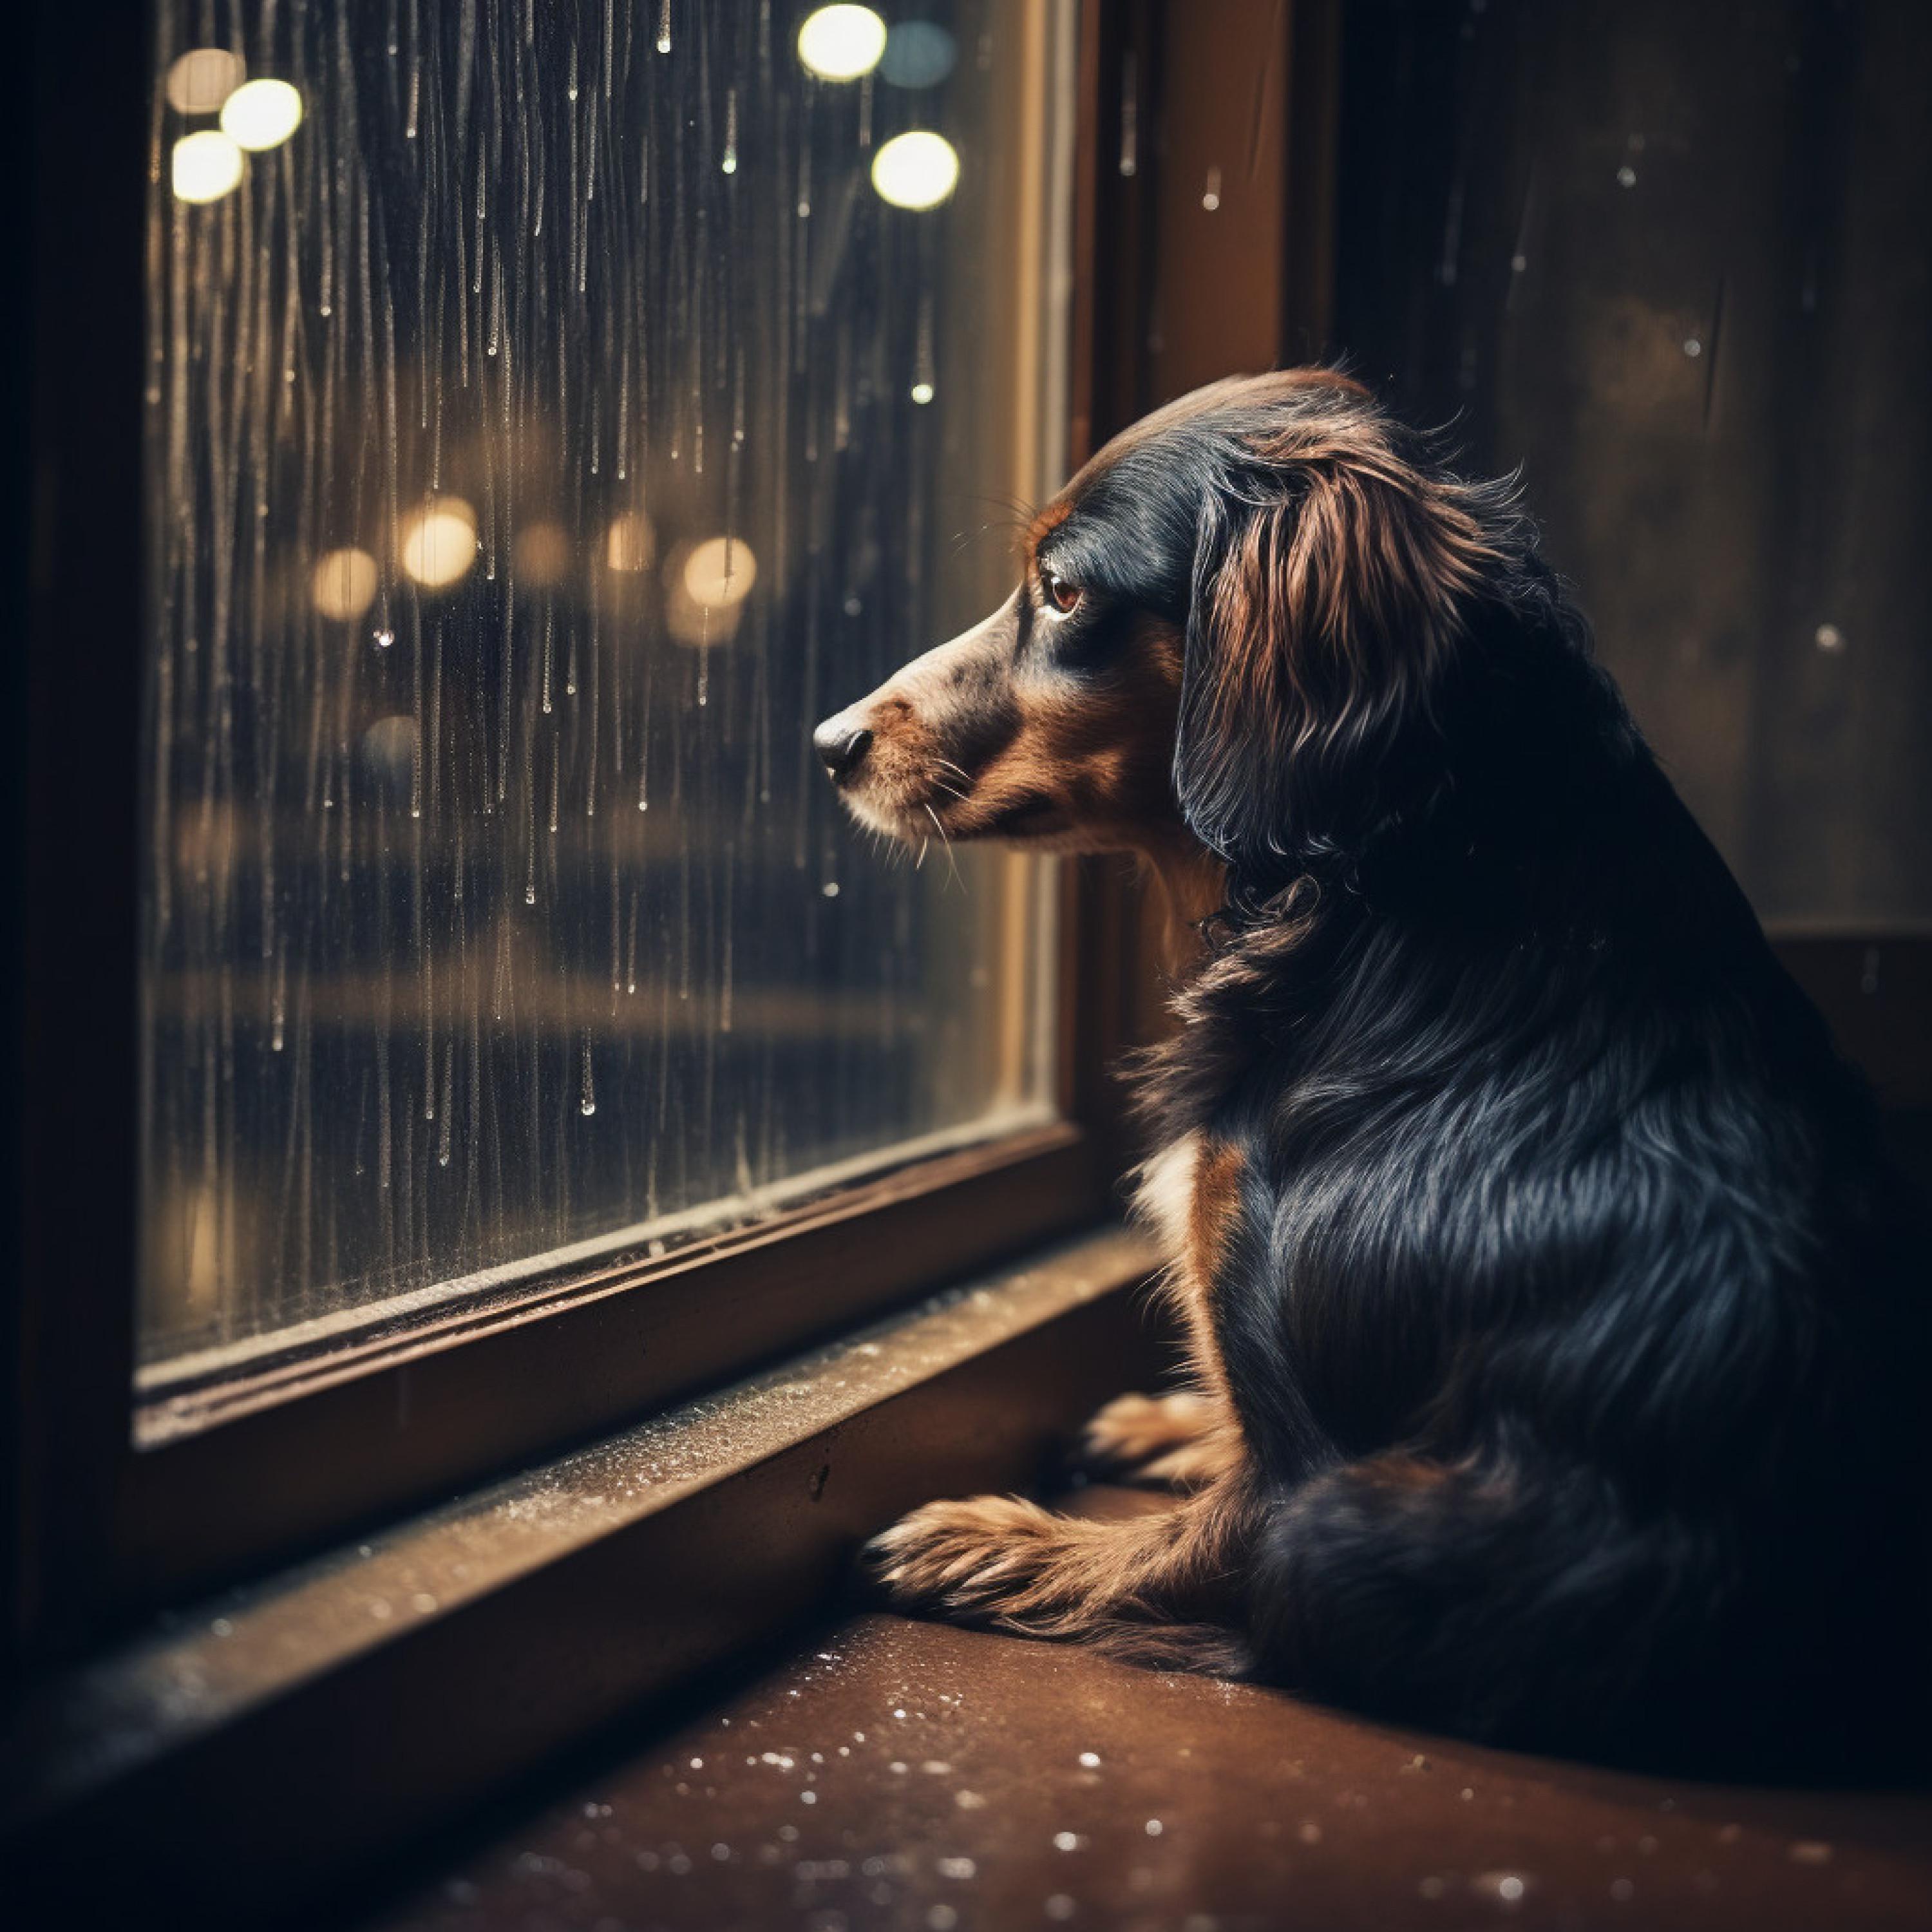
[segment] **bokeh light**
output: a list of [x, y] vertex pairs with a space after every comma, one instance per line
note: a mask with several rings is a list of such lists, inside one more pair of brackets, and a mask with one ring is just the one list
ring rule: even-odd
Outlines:
[[817, 8], [801, 23], [796, 42], [799, 60], [808, 72], [823, 80], [844, 82], [858, 79], [871, 72], [879, 63], [887, 45], [887, 31], [882, 17], [868, 6], [836, 4]]
[[656, 534], [649, 518], [641, 512], [626, 511], [612, 520], [606, 536], [606, 561], [610, 570], [626, 574], [640, 572], [648, 568], [656, 555]]
[[410, 716], [397, 714], [379, 718], [363, 733], [358, 745], [365, 774], [379, 784], [393, 800], [405, 794], [414, 775], [418, 740], [416, 723]]
[[220, 129], [240, 147], [255, 152], [269, 149], [287, 140], [302, 121], [304, 110], [301, 93], [289, 82], [272, 78], [246, 82], [229, 95], [220, 110]]
[[245, 78], [245, 64], [240, 56], [223, 48], [205, 47], [192, 50], [178, 57], [169, 68], [164, 88], [170, 105], [182, 115], [214, 113]]
[[551, 587], [562, 582], [568, 572], [572, 559], [572, 544], [568, 532], [556, 522], [544, 520], [528, 525], [517, 534], [514, 550], [514, 566], [520, 579], [528, 586], [536, 588]]
[[882, 78], [892, 86], [909, 89], [932, 86], [946, 79], [956, 62], [956, 45], [952, 35], [944, 28], [930, 21], [916, 20], [903, 22], [892, 28], [879, 70]]
[[873, 184], [881, 198], [893, 206], [917, 212], [931, 208], [945, 201], [954, 191], [961, 169], [956, 150], [945, 137], [928, 130], [904, 133], [884, 143], [874, 156], [871, 172]]
[[719, 536], [703, 541], [693, 547], [684, 562], [682, 576], [685, 591], [694, 604], [714, 610], [738, 604], [748, 596], [756, 582], [758, 567], [756, 556], [742, 538]]
[[329, 551], [319, 560], [311, 576], [311, 595], [314, 608], [324, 616], [338, 622], [352, 622], [361, 617], [374, 602], [378, 587], [378, 568], [375, 558], [359, 548], [349, 547]]
[[432, 498], [404, 526], [400, 548], [400, 562], [410, 576], [428, 588], [442, 588], [459, 581], [473, 566], [477, 544], [476, 514], [472, 506], [459, 497], [446, 496]]
[[718, 536], [674, 550], [665, 564], [664, 622], [671, 637], [687, 646], [706, 646], [729, 643], [736, 635], [759, 568], [754, 553], [742, 538]]
[[171, 154], [171, 184], [175, 196], [190, 203], [209, 203], [223, 198], [239, 184], [244, 170], [242, 149], [225, 133], [206, 129], [182, 137], [175, 142]]

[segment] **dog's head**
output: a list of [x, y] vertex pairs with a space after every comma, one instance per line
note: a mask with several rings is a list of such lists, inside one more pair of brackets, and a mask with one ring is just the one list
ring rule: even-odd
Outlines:
[[1401, 808], [1414, 752], [1469, 601], [1501, 562], [1490, 498], [1436, 469], [1355, 382], [1327, 370], [1303, 370], [1216, 382], [1148, 416], [1103, 448], [1032, 522], [1021, 584], [1004, 605], [970, 632], [916, 658], [875, 691], [819, 725], [814, 744], [855, 817], [874, 829], [916, 842], [938, 828], [950, 838], [991, 838], [1051, 850], [1166, 850], [1185, 837], [1249, 878], [1280, 872], [1313, 847], [1342, 845]]

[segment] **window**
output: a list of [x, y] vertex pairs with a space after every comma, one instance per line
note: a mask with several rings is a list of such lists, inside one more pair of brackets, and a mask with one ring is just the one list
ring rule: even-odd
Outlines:
[[164, 1419], [170, 1394], [290, 1358], [344, 1349], [544, 1269], [652, 1258], [886, 1165], [1040, 1126], [1055, 1114], [1054, 880], [1040, 866], [941, 848], [899, 863], [856, 839], [808, 752], [812, 722], [1005, 594], [1016, 508], [1059, 466], [1058, 168], [1045, 111], [1062, 22], [1037, 0], [956, 0], [877, 37], [864, 10], [730, 4], [338, 0], [311, 8], [159, 6], [147, 248], [147, 645], [141, 1000], [140, 1390]]

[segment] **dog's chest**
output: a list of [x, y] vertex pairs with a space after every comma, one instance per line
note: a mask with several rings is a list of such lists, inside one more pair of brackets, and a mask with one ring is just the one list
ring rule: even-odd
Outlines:
[[1202, 1137], [1197, 1130], [1178, 1137], [1144, 1163], [1139, 1172], [1133, 1198], [1136, 1215], [1150, 1229], [1168, 1263], [1179, 1263], [1187, 1258], [1191, 1232], [1196, 1221], [1195, 1202], [1201, 1164]]
[[1167, 1261], [1194, 1287], [1204, 1293], [1211, 1288], [1240, 1214], [1242, 1158], [1236, 1149], [1194, 1131], [1177, 1138], [1142, 1166], [1136, 1196], [1136, 1213], [1154, 1232]]

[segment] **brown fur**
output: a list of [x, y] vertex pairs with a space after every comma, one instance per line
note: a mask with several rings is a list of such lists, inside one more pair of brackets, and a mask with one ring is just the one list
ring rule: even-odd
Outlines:
[[1192, 1389], [1154, 1396], [1136, 1394], [1120, 1396], [1099, 1411], [1083, 1430], [1080, 1444], [1081, 1461], [1088, 1471], [1107, 1480], [1131, 1485], [1187, 1491], [1206, 1486], [1238, 1468], [1242, 1456], [1239, 1433], [1224, 1396]]
[[1104, 1522], [1058, 1515], [1023, 1498], [989, 1496], [929, 1504], [911, 1513], [868, 1546], [872, 1570], [897, 1604], [1032, 1636], [1100, 1642], [1113, 1654], [1158, 1664], [1186, 1660], [1198, 1669], [1204, 1646], [1232, 1668], [1240, 1648], [1227, 1630], [1238, 1606], [1230, 1586], [1254, 1527], [1254, 1510], [1244, 1484], [1233, 1478], [1215, 1484], [1168, 1511]]
[[1173, 628], [1150, 620], [1138, 627], [1124, 662], [1120, 682], [1099, 702], [1037, 700], [1020, 710], [1007, 742], [976, 772], [973, 809], [958, 813], [956, 836], [1011, 831], [1028, 838], [1074, 837], [1093, 850], [1126, 845], [1164, 818], [1183, 664], [1180, 638]]

